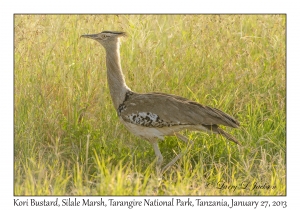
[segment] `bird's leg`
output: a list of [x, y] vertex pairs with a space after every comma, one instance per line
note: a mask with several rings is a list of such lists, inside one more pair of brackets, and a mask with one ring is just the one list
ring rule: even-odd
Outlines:
[[175, 133], [176, 137], [180, 139], [186, 143], [188, 148], [187, 148], [188, 150], [190, 146], [191, 147], [194, 143], [192, 140], [190, 140], [186, 137], [178, 133]]
[[191, 141], [190, 140], [186, 137], [184, 136], [179, 133], [175, 133], [175, 136], [181, 140], [188, 144], [190, 142], [188, 141], [193, 142]]
[[161, 174], [161, 166], [163, 161], [163, 157], [161, 153], [159, 148], [158, 143], [159, 142], [156, 141], [152, 142], [152, 145], [154, 149], [157, 159], [156, 166], [157, 175], [160, 176]]
[[179, 154], [165, 166], [163, 167], [162, 172], [164, 172], [178, 160], [188, 151], [189, 147], [190, 147], [195, 143], [184, 136], [178, 133], [175, 133], [175, 136], [186, 143], [187, 143], [187, 149], [183, 152], [182, 152]]

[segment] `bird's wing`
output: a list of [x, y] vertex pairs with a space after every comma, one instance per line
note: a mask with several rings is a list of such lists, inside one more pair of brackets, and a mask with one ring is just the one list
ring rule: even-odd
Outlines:
[[119, 113], [123, 120], [134, 124], [151, 127], [161, 127], [177, 125], [223, 125], [233, 127], [239, 127], [239, 122], [227, 114], [217, 109], [202, 105], [179, 96], [172, 95], [161, 93], [157, 93], [141, 94], [133, 93], [122, 103], [122, 108]]

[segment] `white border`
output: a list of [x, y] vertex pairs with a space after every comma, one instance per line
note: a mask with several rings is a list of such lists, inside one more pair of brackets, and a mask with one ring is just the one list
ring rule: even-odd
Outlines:
[[[0, 194], [1, 198], [0, 204], [3, 209], [13, 209], [13, 104], [13, 14], [18, 13], [146, 13], [150, 14], [157, 13], [287, 13], [287, 74], [288, 100], [287, 109], [288, 131], [287, 138], [288, 176], [287, 197], [246, 197], [243, 199], [266, 200], [287, 200], [289, 209], [296, 209], [299, 199], [297, 195], [300, 188], [297, 177], [300, 173], [299, 166], [299, 144], [300, 140], [298, 132], [299, 128], [298, 122], [300, 106], [299, 99], [299, 93], [300, 89], [299, 84], [299, 60], [300, 56], [298, 52], [299, 48], [299, 24], [300, 20], [299, 11], [296, 3], [276, 0], [259, 0], [243, 1], [239, 0], [229, 1], [220, 0], [206, 1], [187, 0], [183, 1], [163, 1], [159, 0], [145, 1], [138, 0], [130, 1], [113, 0], [109, 1], [40, 1], [34, 0], [22, 1], [7, 1], [1, 3], [0, 21], [1, 29], [0, 37], [1, 48], [0, 52], [1, 64], [0, 75], [1, 99], [1, 126], [1, 150], [0, 155], [1, 171]], [[125, 197], [124, 201], [131, 198]], [[209, 197], [218, 199], [221, 197]], [[230, 199], [230, 197], [226, 197], [223, 199]]]

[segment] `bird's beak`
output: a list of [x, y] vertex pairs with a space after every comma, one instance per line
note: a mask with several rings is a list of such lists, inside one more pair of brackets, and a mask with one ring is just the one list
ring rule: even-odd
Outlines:
[[80, 35], [82, 36], [80, 37], [93, 39], [97, 38], [97, 35], [99, 34], [88, 34], [84, 35]]

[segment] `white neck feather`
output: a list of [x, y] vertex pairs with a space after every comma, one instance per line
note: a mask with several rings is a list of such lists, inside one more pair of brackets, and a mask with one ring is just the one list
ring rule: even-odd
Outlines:
[[110, 92], [115, 109], [118, 109], [119, 105], [124, 101], [126, 92], [131, 89], [127, 87], [124, 76], [122, 72], [120, 57], [119, 42], [118, 42], [114, 45], [110, 45], [110, 46], [105, 48], [106, 50], [106, 57], [107, 75], [108, 83]]

